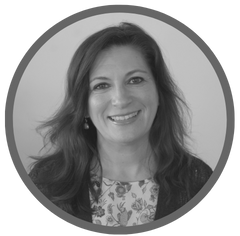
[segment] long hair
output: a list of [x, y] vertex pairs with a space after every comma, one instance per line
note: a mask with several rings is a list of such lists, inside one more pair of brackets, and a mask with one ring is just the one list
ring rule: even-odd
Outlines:
[[79, 46], [72, 58], [67, 74], [67, 85], [65, 98], [63, 104], [53, 117], [38, 127], [39, 130], [47, 128], [44, 138], [46, 143], [50, 143], [54, 148], [54, 154], [43, 156], [45, 157], [34, 157], [37, 161], [34, 166], [37, 168], [51, 166], [50, 177], [40, 176], [38, 182], [45, 185], [51, 192], [51, 200], [67, 211], [72, 214], [78, 209], [91, 210], [86, 207], [81, 192], [88, 187], [94, 195], [94, 190], [90, 180], [91, 164], [94, 157], [98, 157], [97, 142], [97, 130], [89, 118], [88, 121], [90, 126], [89, 130], [84, 130], [84, 123], [85, 117], [88, 113], [89, 81], [89, 72], [97, 56], [101, 51], [114, 46], [120, 46], [129, 45], [138, 49], [144, 57], [153, 75], [159, 97], [159, 106], [149, 134], [149, 141], [157, 159], [156, 161], [158, 166], [157, 171], [154, 176], [155, 181], [166, 189], [170, 198], [171, 196], [170, 186], [173, 185], [183, 188], [188, 185], [187, 181], [184, 174], [184, 169], [186, 165], [186, 158], [189, 154], [185, 141], [187, 134], [184, 119], [184, 110], [187, 106], [183, 99], [181, 94], [170, 75], [159, 47], [153, 38], [146, 33], [142, 28], [130, 23], [121, 23], [119, 26], [109, 27], [91, 35]]

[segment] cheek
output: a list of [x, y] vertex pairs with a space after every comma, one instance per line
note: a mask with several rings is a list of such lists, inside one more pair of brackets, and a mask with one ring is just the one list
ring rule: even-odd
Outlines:
[[96, 117], [98, 114], [103, 112], [106, 106], [107, 101], [106, 100], [105, 96], [99, 95], [90, 95], [88, 102], [88, 106], [89, 116], [92, 118]]
[[158, 106], [158, 99], [159, 101], [158, 96], [158, 94], [155, 88], [151, 88], [147, 90], [143, 93], [141, 93], [142, 95], [142, 102], [143, 100], [147, 108], [150, 108], [148, 109], [152, 111], [150, 112], [154, 112], [154, 110], [156, 110]]

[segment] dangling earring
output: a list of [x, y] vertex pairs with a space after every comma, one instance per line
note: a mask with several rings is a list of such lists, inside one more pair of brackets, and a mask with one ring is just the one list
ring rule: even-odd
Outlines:
[[88, 126], [87, 118], [85, 118], [84, 129], [89, 129], [89, 124]]

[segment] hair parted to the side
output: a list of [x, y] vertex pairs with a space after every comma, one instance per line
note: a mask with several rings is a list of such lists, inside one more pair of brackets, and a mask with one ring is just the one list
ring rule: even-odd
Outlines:
[[[170, 76], [159, 47], [153, 38], [146, 33], [139, 27], [130, 23], [121, 23], [120, 25], [106, 28], [88, 37], [78, 48], [72, 58], [67, 74], [67, 86], [65, 98], [63, 104], [51, 119], [39, 126], [39, 130], [47, 128], [44, 139], [54, 147], [54, 154], [33, 158], [37, 160], [34, 164], [34, 168], [51, 167], [50, 178], [45, 175], [39, 177], [38, 183], [43, 184], [48, 188], [51, 193], [51, 200], [68, 212], [74, 215], [79, 208], [89, 211], [86, 207], [81, 193], [87, 184], [94, 195], [93, 185], [92, 187], [90, 180], [91, 163], [94, 157], [98, 157], [96, 129], [89, 118], [88, 121], [90, 128], [87, 130], [84, 129], [85, 118], [88, 114], [89, 80], [89, 72], [97, 56], [103, 50], [115, 46], [119, 46], [130, 45], [140, 50], [152, 72], [155, 82], [159, 97], [159, 105], [158, 110], [149, 134], [149, 140], [152, 148], [157, 158], [158, 170], [154, 177], [157, 183], [165, 188], [169, 193], [169, 197], [171, 197], [171, 192], [169, 187], [171, 184], [182, 187], [189, 185], [184, 178], [183, 158], [189, 155], [185, 142], [187, 135], [184, 117], [184, 111], [188, 111], [188, 108], [182, 97], [181, 93]], [[175, 175], [178, 169], [178, 176]]]

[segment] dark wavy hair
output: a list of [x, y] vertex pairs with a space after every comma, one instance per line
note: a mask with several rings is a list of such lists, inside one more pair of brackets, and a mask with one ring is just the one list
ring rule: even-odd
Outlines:
[[101, 51], [114, 46], [120, 46], [129, 45], [139, 50], [144, 57], [153, 75], [159, 97], [159, 106], [149, 134], [149, 141], [153, 151], [157, 159], [156, 161], [158, 166], [157, 171], [154, 176], [155, 181], [164, 188], [168, 193], [168, 202], [171, 197], [171, 185], [188, 190], [188, 180], [184, 172], [188, 165], [190, 153], [187, 149], [186, 140], [187, 135], [185, 118], [185, 113], [188, 109], [181, 93], [171, 77], [166, 65], [159, 47], [153, 38], [146, 33], [143, 29], [133, 24], [124, 22], [117, 26], [106, 28], [88, 37], [78, 48], [72, 58], [67, 74], [67, 85], [65, 98], [59, 110], [47, 121], [39, 126], [37, 130], [48, 129], [44, 136], [45, 144], [49, 143], [54, 149], [54, 153], [45, 155], [40, 157], [33, 157], [37, 160], [34, 164], [34, 168], [50, 168], [49, 174], [40, 176], [38, 182], [45, 185], [51, 193], [50, 200], [55, 203], [63, 209], [72, 214], [79, 209], [90, 211], [85, 204], [81, 193], [88, 187], [97, 200], [97, 193], [95, 193], [90, 179], [91, 165], [94, 157], [97, 157], [101, 167], [101, 164], [98, 156], [96, 128], [89, 118], [88, 121], [90, 127], [88, 130], [84, 129], [84, 120], [88, 112], [89, 82], [89, 72], [97, 56]]

